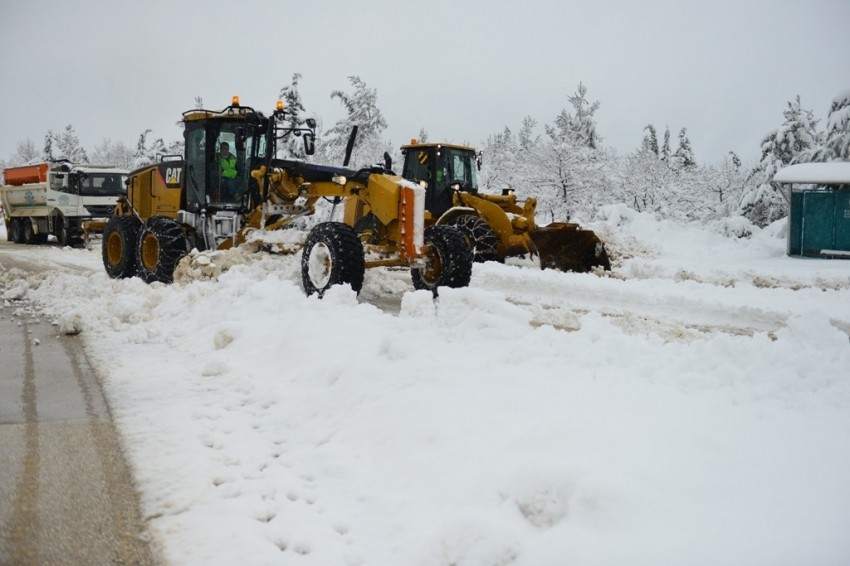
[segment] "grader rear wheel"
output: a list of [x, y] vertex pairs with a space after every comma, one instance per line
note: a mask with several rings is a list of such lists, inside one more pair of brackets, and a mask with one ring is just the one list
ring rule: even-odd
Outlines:
[[440, 285], [455, 288], [468, 286], [471, 278], [473, 254], [466, 238], [457, 227], [445, 225], [437, 225], [426, 228], [424, 236], [425, 242], [430, 248], [427, 259], [428, 263], [425, 268], [416, 268], [410, 271], [414, 288], [435, 291]]
[[187, 252], [186, 239], [180, 224], [169, 218], [156, 216], [148, 219], [141, 229], [136, 247], [136, 267], [139, 276], [148, 283], [158, 282], [169, 283], [173, 281], [174, 271], [179, 261]]

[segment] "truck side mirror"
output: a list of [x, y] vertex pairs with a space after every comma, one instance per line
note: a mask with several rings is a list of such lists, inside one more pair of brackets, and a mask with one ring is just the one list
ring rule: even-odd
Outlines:
[[312, 133], [304, 133], [303, 136], [304, 146], [304, 150], [306, 155], [314, 155], [315, 151], [315, 144], [314, 137]]
[[307, 118], [305, 122], [307, 126], [311, 129], [315, 129], [317, 124], [315, 119], [313, 118]]

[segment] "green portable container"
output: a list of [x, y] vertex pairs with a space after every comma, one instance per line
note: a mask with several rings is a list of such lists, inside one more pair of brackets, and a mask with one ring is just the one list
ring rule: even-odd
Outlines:
[[790, 206], [788, 225], [787, 252], [789, 256], [838, 258], [850, 258], [850, 162], [836, 162], [800, 164], [787, 167], [776, 174], [772, 182], [788, 201]]

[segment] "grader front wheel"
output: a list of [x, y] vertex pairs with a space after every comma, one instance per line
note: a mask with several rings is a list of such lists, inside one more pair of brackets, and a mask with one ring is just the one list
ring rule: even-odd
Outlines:
[[325, 291], [334, 285], [348, 283], [355, 292], [359, 292], [362, 286], [365, 272], [365, 260], [363, 247], [354, 229], [344, 223], [334, 222], [326, 222], [317, 225], [308, 234], [302, 254], [302, 282], [307, 296], [317, 293], [321, 298]]

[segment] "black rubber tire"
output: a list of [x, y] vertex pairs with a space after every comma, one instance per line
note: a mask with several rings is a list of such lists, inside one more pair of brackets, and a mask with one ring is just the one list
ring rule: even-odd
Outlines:
[[72, 240], [66, 220], [60, 215], [56, 220], [55, 232], [59, 245], [63, 247], [68, 246], [72, 246]]
[[362, 287], [365, 271], [365, 259], [363, 246], [355, 230], [346, 224], [338, 222], [324, 222], [315, 226], [308, 234], [302, 254], [301, 262], [303, 287], [308, 296], [317, 293], [321, 298], [327, 289], [334, 285], [349, 284], [354, 291], [359, 293]]
[[33, 229], [32, 221], [28, 218], [22, 218], [21, 221], [21, 235], [22, 243], [27, 244], [36, 244], [36, 236]]
[[136, 249], [136, 266], [137, 274], [147, 283], [159, 282], [168, 283], [173, 282], [174, 271], [180, 259], [188, 253], [185, 236], [181, 225], [170, 218], [159, 216], [155, 216], [148, 219], [140, 229]]
[[10, 226], [9, 239], [15, 243], [20, 244], [24, 243], [23, 238], [22, 227], [22, 223], [20, 218], [12, 218], [10, 222]]
[[483, 218], [470, 214], [462, 214], [449, 221], [448, 225], [456, 226], [466, 235], [474, 251], [474, 261], [481, 263], [487, 261], [498, 261], [498, 239], [495, 233], [487, 222]]
[[102, 250], [102, 260], [107, 274], [112, 278], [128, 278], [136, 275], [136, 250], [139, 230], [141, 226], [141, 222], [136, 217], [130, 216], [111, 217], [103, 231]]
[[424, 235], [425, 243], [432, 248], [428, 258], [429, 264], [425, 269], [415, 268], [410, 271], [414, 288], [434, 291], [441, 286], [456, 288], [468, 286], [471, 279], [473, 253], [465, 236], [457, 227], [446, 225], [437, 225], [426, 228]]

